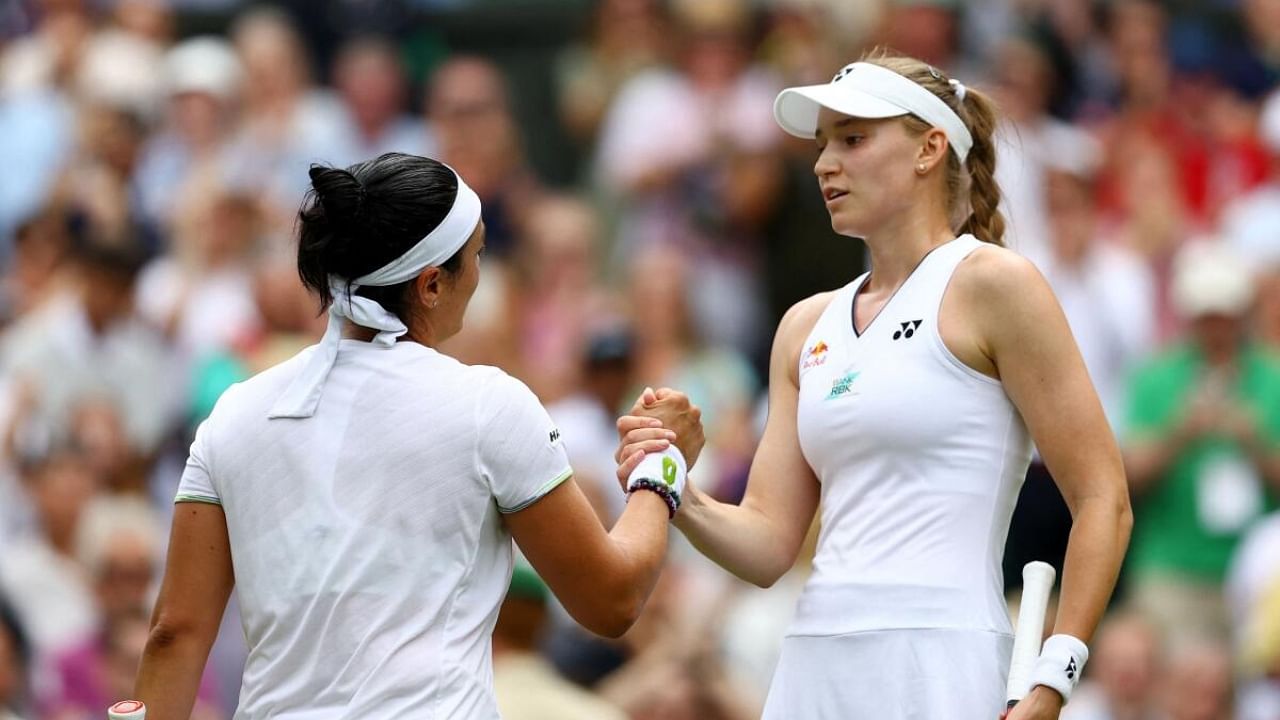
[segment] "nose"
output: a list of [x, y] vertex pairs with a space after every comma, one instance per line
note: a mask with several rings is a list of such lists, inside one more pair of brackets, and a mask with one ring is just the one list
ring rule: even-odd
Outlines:
[[831, 145], [829, 142], [826, 147], [821, 150], [815, 162], [813, 170], [815, 175], [820, 179], [835, 174], [839, 172], [839, 164], [831, 149]]

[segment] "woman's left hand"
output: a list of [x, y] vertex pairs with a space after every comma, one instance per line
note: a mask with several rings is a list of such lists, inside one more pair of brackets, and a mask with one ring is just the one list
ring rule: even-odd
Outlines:
[[1003, 716], [1003, 720], [1058, 720], [1063, 704], [1061, 695], [1053, 689], [1043, 686], [1037, 686], [1012, 709]]

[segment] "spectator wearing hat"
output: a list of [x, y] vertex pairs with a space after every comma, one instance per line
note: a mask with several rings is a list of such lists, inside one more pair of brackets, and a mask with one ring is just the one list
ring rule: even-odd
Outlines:
[[599, 697], [573, 684], [558, 674], [553, 665], [538, 652], [537, 648], [547, 622], [549, 592], [545, 584], [533, 569], [522, 561], [516, 563], [508, 592], [501, 606], [493, 633], [493, 657], [494, 687], [502, 717], [506, 720], [622, 720], [626, 717], [621, 711]]
[[137, 182], [144, 211], [154, 221], [167, 226], [183, 215], [192, 200], [207, 196], [211, 186], [220, 185], [223, 179], [226, 146], [234, 126], [235, 113], [243, 77], [242, 66], [232, 46], [221, 38], [202, 36], [183, 41], [167, 52], [164, 59], [163, 74], [167, 99], [165, 118], [144, 149], [138, 170]]
[[1136, 373], [1130, 385], [1126, 456], [1126, 464], [1135, 500], [1136, 523], [1129, 557], [1135, 605], [1158, 625], [1173, 647], [1192, 641], [1222, 642], [1226, 637], [1226, 613], [1220, 590], [1230, 557], [1243, 533], [1273, 504], [1280, 485], [1280, 364], [1251, 340], [1247, 318], [1253, 298], [1253, 286], [1247, 266], [1222, 244], [1192, 243], [1176, 257], [1172, 291], [1173, 304], [1188, 324], [1187, 339], [1158, 354]]

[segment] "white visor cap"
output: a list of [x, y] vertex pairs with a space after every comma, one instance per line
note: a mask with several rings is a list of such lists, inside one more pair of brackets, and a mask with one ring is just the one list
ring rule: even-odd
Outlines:
[[911, 114], [944, 131], [952, 148], [961, 162], [965, 161], [973, 143], [971, 134], [958, 115], [942, 100], [919, 84], [889, 69], [868, 62], [857, 62], [846, 66], [827, 84], [787, 88], [777, 96], [774, 106], [775, 119], [784, 131], [794, 136], [810, 139], [815, 137], [820, 109], [824, 107], [839, 113], [853, 117], [871, 119], [891, 118]]

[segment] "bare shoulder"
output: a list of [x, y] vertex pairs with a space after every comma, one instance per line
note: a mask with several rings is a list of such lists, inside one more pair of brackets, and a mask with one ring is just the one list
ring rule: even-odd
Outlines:
[[798, 368], [801, 346], [838, 291], [828, 291], [816, 294], [794, 304], [785, 314], [780, 322], [775, 337], [771, 357], [771, 376], [785, 369], [787, 375], [798, 387]]
[[950, 292], [955, 304], [946, 312], [954, 327], [967, 326], [969, 338], [981, 349], [982, 354], [995, 361], [1010, 351], [1016, 351], [1029, 342], [1044, 344], [1061, 335], [1070, 336], [1065, 317], [1047, 281], [1035, 265], [1024, 257], [1006, 248], [992, 245], [977, 249], [961, 262], [954, 275]]
[[1048, 312], [1059, 312], [1056, 300], [1046, 279], [1032, 262], [1015, 252], [1001, 246], [989, 245], [975, 250], [960, 263], [951, 282], [951, 293], [966, 314], [979, 320], [999, 319], [1003, 323], [1016, 316], [1033, 317]]
[[798, 302], [789, 308], [780, 322], [775, 343], [793, 340], [800, 344], [813, 328], [838, 291], [827, 291], [813, 295]]
[[1032, 262], [1010, 249], [994, 245], [985, 245], [969, 254], [959, 265], [951, 283], [957, 291], [995, 303], [1001, 303], [1022, 297], [1025, 293], [1047, 288], [1047, 284], [1042, 275]]

